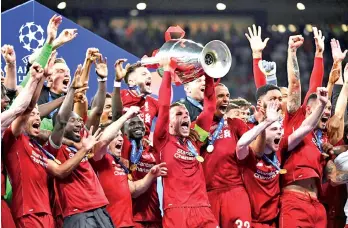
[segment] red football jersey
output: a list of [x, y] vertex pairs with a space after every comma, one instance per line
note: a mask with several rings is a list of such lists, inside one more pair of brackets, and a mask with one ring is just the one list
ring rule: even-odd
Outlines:
[[115, 162], [113, 157], [109, 154], [105, 154], [101, 160], [97, 161], [91, 160], [91, 164], [96, 172], [102, 187], [108, 200], [109, 200], [109, 204], [106, 208], [112, 218], [113, 222], [116, 227], [129, 227], [134, 226], [133, 220], [132, 207], [132, 201], [128, 183], [128, 179], [127, 175], [122, 168], [118, 167]]
[[[90, 210], [99, 208], [107, 205], [108, 201], [105, 195], [101, 185], [94, 171], [87, 158], [86, 157], [82, 159], [79, 165], [70, 175], [63, 179], [55, 179], [58, 191], [60, 202], [61, 207], [63, 211], [63, 218], [74, 214], [85, 212]], [[59, 161], [64, 162], [75, 155], [75, 152], [69, 149], [66, 145], [62, 145], [59, 149], [56, 149], [54, 145], [50, 145], [50, 141], [46, 147], [46, 149], [55, 156]]]
[[18, 218], [24, 215], [36, 213], [44, 213], [51, 214], [51, 211], [49, 199], [47, 167], [47, 158], [36, 145], [30, 142], [28, 136], [21, 134], [16, 138], [12, 133], [11, 127], [4, 132], [3, 141], [2, 141], [5, 157], [4, 161], [12, 184], [13, 195], [11, 207], [14, 218]]
[[[237, 162], [237, 159], [235, 151], [236, 145], [239, 139], [248, 129], [247, 125], [241, 120], [236, 118], [232, 119], [229, 118], [224, 121], [224, 125], [214, 143], [214, 149], [212, 153], [208, 153], [205, 148], [202, 154], [205, 160], [202, 164], [206, 181], [207, 191], [239, 185], [243, 185], [243, 183]], [[220, 121], [215, 119], [210, 129], [210, 135], [213, 135]]]
[[[4, 155], [2, 155], [1, 164], [1, 196], [5, 196], [6, 194], [6, 176], [4, 167], [3, 158]], [[3, 149], [2, 150], [3, 152]]]
[[123, 105], [123, 110], [124, 114], [131, 106], [136, 106], [140, 107], [140, 116], [144, 121], [146, 128], [146, 137], [150, 134], [152, 122], [154, 118], [154, 117], [158, 115], [158, 100], [154, 98], [149, 95], [145, 97], [135, 95], [131, 90], [121, 90], [121, 92], [120, 93]]
[[[272, 220], [276, 218], [279, 212], [280, 189], [279, 176], [280, 175], [276, 168], [262, 159], [255, 156], [254, 152], [249, 148], [249, 153], [247, 157], [241, 161], [240, 160], [242, 174], [244, 183], [250, 199], [252, 215], [252, 221], [259, 223], [266, 222]], [[281, 165], [281, 155], [283, 151], [287, 152], [288, 144], [288, 138], [282, 138], [279, 149], [275, 155], [277, 159], [272, 160], [280, 167]]]
[[[282, 158], [284, 162], [284, 167], [287, 171], [286, 175], [282, 175], [282, 182], [283, 186], [286, 186], [297, 180], [301, 180], [311, 178], [318, 178], [318, 190], [321, 191], [321, 187], [320, 184], [322, 179], [323, 173], [323, 169], [326, 163], [325, 158], [321, 153], [316, 144], [316, 138], [313, 131], [311, 133], [307, 134], [300, 144], [293, 150], [282, 155]], [[289, 126], [284, 131], [284, 137], [287, 137], [300, 126], [305, 118], [306, 111], [305, 110], [305, 106], [301, 106], [293, 115], [290, 122], [285, 126]], [[324, 134], [323, 141], [327, 140]]]
[[[157, 192], [157, 182], [155, 181], [148, 190], [137, 198], [133, 199], [133, 209], [134, 221], [146, 221], [157, 222], [161, 221], [161, 212], [159, 208], [160, 206], [159, 200]], [[156, 159], [153, 152], [154, 152], [153, 147], [149, 146], [148, 144], [143, 142], [144, 148], [142, 155], [135, 171], [132, 172], [133, 181], [139, 180], [145, 177], [150, 170], [156, 163]], [[122, 155], [126, 159], [130, 160], [130, 156], [132, 148], [130, 142], [127, 137], [124, 137], [124, 142], [122, 150]]]

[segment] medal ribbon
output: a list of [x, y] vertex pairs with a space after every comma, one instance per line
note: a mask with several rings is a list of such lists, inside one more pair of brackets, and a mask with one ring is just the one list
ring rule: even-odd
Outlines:
[[262, 160], [263, 160], [268, 163], [270, 164], [279, 171], [281, 170], [277, 163], [278, 163], [278, 160], [276, 154], [274, 153], [273, 157], [273, 161], [264, 154], [263, 153]]
[[41, 151], [50, 159], [54, 161], [57, 159], [50, 153], [39, 144], [35, 139], [31, 138], [30, 139], [29, 141], [37, 146], [39, 149]]
[[187, 146], [190, 151], [195, 157], [199, 156], [195, 148], [190, 140], [187, 140]]
[[138, 96], [140, 96], [141, 92], [139, 86], [135, 85], [136, 86], [129, 86], [129, 89], [135, 91]]
[[138, 163], [141, 157], [143, 150], [143, 146], [141, 142], [139, 150], [137, 152], [137, 145], [135, 140], [131, 140], [131, 142], [132, 148], [130, 157], [131, 163], [136, 164]]
[[216, 129], [212, 135], [212, 139], [208, 141], [208, 145], [213, 145], [221, 131], [224, 125], [224, 121], [225, 121], [223, 117], [222, 117], [219, 122], [218, 125], [217, 129]]
[[131, 173], [130, 172], [128, 168], [124, 165], [120, 158], [108, 151], [106, 152], [111, 155], [116, 163], [120, 165], [125, 172], [127, 174]]
[[203, 107], [199, 102], [192, 98], [187, 96], [188, 97], [186, 97], [189, 102], [193, 105], [198, 108], [202, 111], [203, 109]]
[[323, 134], [321, 130], [316, 130], [318, 131], [314, 132], [314, 136], [316, 140], [316, 143], [315, 143], [318, 148], [319, 149], [321, 153], [323, 153], [322, 144], [322, 136]]

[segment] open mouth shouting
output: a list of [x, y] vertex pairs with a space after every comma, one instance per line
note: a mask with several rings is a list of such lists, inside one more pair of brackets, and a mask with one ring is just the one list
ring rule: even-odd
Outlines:
[[229, 105], [225, 104], [221, 104], [219, 107], [220, 112], [222, 113], [226, 113], [227, 109], [227, 106]]
[[122, 148], [123, 143], [122, 142], [118, 142], [118, 144], [117, 142], [115, 146], [116, 150], [121, 150]]
[[190, 125], [189, 121], [183, 121], [180, 126], [180, 128], [183, 134], [185, 135], [189, 134], [189, 125]]
[[275, 138], [274, 140], [274, 144], [277, 145], [279, 145], [281, 140], [281, 138]]
[[34, 132], [34, 134], [39, 134], [40, 130], [40, 121], [35, 121], [34, 123], [33, 121], [32, 128]]

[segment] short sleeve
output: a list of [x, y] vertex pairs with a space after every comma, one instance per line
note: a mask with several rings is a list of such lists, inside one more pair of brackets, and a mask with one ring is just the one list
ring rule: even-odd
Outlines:
[[50, 136], [49, 139], [47, 143], [45, 144], [44, 148], [54, 156], [57, 157], [59, 149], [62, 147], [55, 145]]

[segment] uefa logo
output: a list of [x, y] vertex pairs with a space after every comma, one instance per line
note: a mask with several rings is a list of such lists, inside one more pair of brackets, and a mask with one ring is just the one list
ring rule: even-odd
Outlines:
[[26, 24], [22, 25], [19, 31], [19, 41], [23, 46], [23, 48], [30, 52], [34, 52], [38, 49], [42, 47], [45, 41], [44, 35], [44, 31], [40, 25], [33, 24], [35, 23], [33, 22], [27, 22]]

